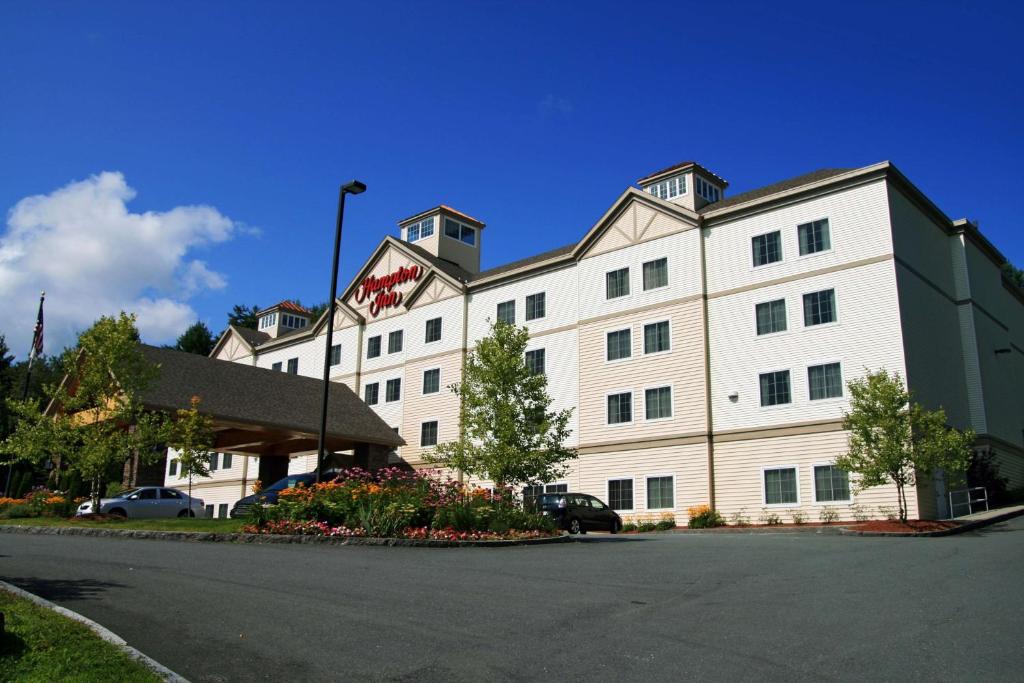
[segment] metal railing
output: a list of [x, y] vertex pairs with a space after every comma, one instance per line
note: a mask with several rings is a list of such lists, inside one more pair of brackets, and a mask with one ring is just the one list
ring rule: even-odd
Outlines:
[[[988, 512], [989, 506], [985, 487], [973, 487], [949, 492], [950, 513], [951, 518], [955, 518], [973, 513], [975, 504], [984, 503], [984, 510]], [[962, 510], [966, 509], [966, 512], [958, 512], [958, 509]], [[953, 497], [957, 497], [959, 500], [955, 502]], [[980, 496], [976, 493], [980, 491]]]

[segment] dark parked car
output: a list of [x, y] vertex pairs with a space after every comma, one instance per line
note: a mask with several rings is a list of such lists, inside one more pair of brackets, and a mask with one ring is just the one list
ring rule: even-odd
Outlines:
[[537, 496], [534, 502], [536, 509], [546, 515], [552, 516], [559, 527], [573, 534], [585, 533], [589, 530], [605, 530], [615, 534], [622, 529], [622, 521], [619, 515], [604, 503], [595, 497], [587, 494], [573, 493], [545, 493]]
[[[278, 501], [279, 492], [288, 488], [293, 488], [301, 484], [308, 487], [313, 485], [316, 481], [316, 472], [290, 475], [281, 479], [270, 486], [263, 489], [258, 493], [247, 496], [236, 502], [229, 515], [233, 518], [243, 518], [248, 516], [249, 510], [256, 503], [265, 505], [274, 504]], [[338, 475], [335, 471], [323, 473], [323, 481], [331, 481]]]

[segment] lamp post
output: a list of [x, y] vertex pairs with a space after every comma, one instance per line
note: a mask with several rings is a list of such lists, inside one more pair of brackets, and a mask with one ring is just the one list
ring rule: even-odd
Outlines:
[[328, 304], [328, 315], [323, 374], [323, 386], [320, 427], [318, 442], [318, 457], [316, 473], [316, 482], [320, 482], [325, 458], [327, 413], [329, 396], [329, 375], [330, 371], [333, 340], [333, 325], [336, 305], [338, 268], [345, 198], [346, 194], [360, 194], [366, 190], [366, 185], [359, 181], [353, 180], [340, 187], [336, 224], [336, 230], [333, 253], [332, 271]]

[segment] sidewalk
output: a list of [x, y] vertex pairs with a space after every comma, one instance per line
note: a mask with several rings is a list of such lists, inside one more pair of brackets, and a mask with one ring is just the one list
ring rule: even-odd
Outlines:
[[989, 510], [955, 518], [957, 521], [965, 523], [988, 520], [997, 517], [1009, 517], [1024, 513], [1024, 505], [1014, 505], [998, 508], [994, 508]]

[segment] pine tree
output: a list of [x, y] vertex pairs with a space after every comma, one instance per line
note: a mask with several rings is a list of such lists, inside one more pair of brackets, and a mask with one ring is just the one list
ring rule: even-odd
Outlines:
[[208, 356], [214, 347], [215, 341], [209, 328], [202, 321], [197, 321], [188, 328], [182, 335], [178, 337], [174, 349], [181, 351], [201, 355]]

